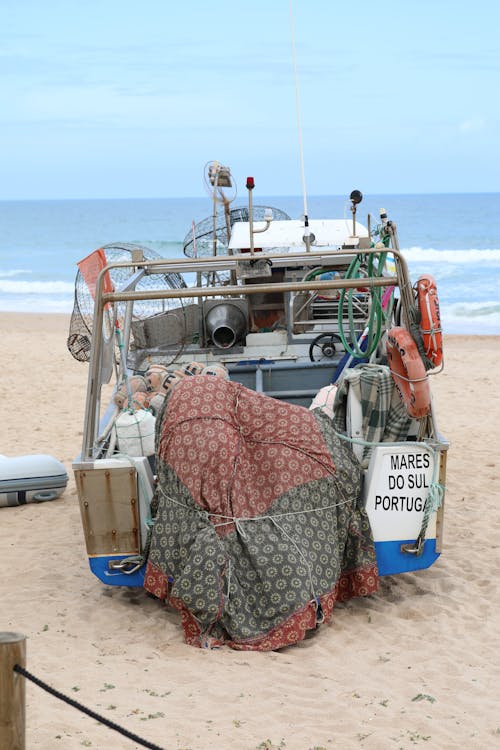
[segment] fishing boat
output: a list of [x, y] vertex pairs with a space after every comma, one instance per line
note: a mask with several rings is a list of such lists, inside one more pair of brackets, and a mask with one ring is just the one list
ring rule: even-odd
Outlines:
[[[197, 642], [209, 632], [218, 644], [239, 618], [235, 609], [227, 621], [213, 615], [222, 600], [246, 608], [257, 578], [261, 598], [282, 596], [265, 577], [286, 569], [284, 589], [292, 578], [303, 593], [272, 616], [260, 628], [268, 648], [283, 640], [269, 637], [311, 603], [313, 613], [304, 630], [325, 619], [343, 587], [357, 593], [345, 562], [348, 550], [363, 550], [369, 557], [352, 564], [362, 594], [375, 590], [377, 577], [421, 570], [435, 563], [442, 551], [447, 442], [437, 427], [429, 380], [442, 369], [442, 337], [436, 287], [431, 275], [412, 281], [399, 243], [396, 224], [385, 210], [361, 223], [358, 217], [363, 194], [354, 189], [349, 196], [350, 218], [292, 219], [280, 209], [253, 204], [254, 178], [247, 178], [247, 202], [231, 208], [234, 179], [228, 166], [210, 161], [204, 175], [212, 197], [212, 215], [191, 228], [184, 241], [184, 257], [162, 258], [141, 245], [115, 244], [97, 249], [80, 263], [68, 346], [74, 357], [89, 363], [82, 450], [73, 465], [90, 568], [104, 584], [144, 587], [162, 599], [169, 598], [182, 611], [185, 630]], [[241, 648], [263, 643], [247, 625], [231, 642]], [[202, 604], [207, 590], [213, 598]]]

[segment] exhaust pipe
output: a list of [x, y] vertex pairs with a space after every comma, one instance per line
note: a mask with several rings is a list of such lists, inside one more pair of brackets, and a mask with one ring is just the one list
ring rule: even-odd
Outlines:
[[224, 349], [230, 348], [240, 341], [247, 332], [247, 317], [242, 309], [237, 305], [225, 302], [216, 304], [210, 308], [205, 317], [206, 329], [211, 338], [213, 343], [217, 348]]

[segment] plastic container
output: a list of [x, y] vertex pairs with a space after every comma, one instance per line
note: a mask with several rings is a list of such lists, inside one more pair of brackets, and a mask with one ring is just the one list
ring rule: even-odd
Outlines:
[[155, 418], [149, 410], [126, 411], [120, 413], [116, 420], [114, 429], [116, 434], [117, 444], [119, 452], [127, 455], [136, 457], [153, 455], [155, 451]]

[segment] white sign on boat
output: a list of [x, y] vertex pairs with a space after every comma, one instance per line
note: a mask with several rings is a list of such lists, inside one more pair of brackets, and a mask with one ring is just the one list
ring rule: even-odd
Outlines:
[[[432, 481], [434, 469], [434, 457], [430, 450], [421, 444], [413, 443], [399, 446], [381, 445], [374, 448], [366, 476], [365, 489], [366, 510], [370, 521], [375, 541], [386, 541], [416, 539], [421, 529], [426, 498]], [[431, 538], [436, 536], [436, 517], [434, 513], [427, 528], [426, 537]]]

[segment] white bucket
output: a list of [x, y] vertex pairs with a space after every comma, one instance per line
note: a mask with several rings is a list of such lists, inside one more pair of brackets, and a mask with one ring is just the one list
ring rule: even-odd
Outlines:
[[136, 457], [153, 455], [155, 451], [155, 418], [152, 413], [146, 410], [139, 410], [131, 412], [127, 410], [120, 413], [116, 420], [114, 429], [116, 434], [118, 450], [127, 455]]

